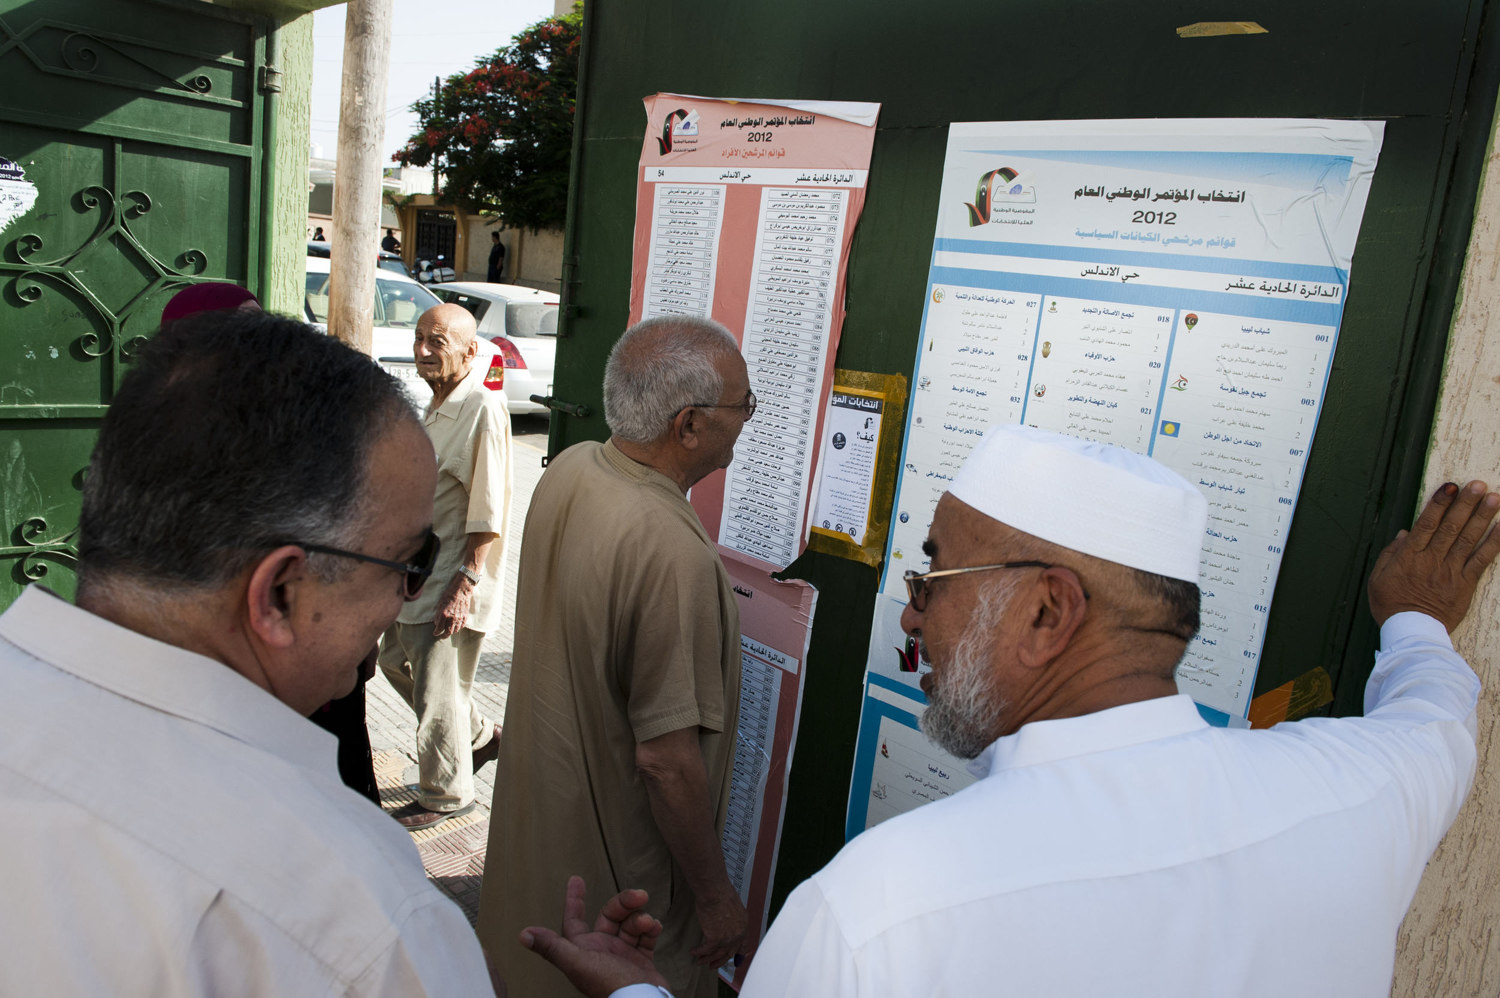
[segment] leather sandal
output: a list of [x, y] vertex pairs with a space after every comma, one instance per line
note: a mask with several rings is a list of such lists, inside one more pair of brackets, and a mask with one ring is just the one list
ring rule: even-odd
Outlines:
[[477, 802], [473, 801], [455, 810], [442, 812], [429, 810], [415, 801], [387, 813], [410, 831], [418, 831], [431, 828], [449, 819], [467, 814], [475, 809]]

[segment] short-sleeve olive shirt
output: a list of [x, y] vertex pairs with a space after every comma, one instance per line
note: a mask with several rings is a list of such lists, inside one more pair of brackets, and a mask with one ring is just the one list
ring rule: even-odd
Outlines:
[[691, 505], [670, 479], [624, 456], [612, 443], [572, 446], [551, 463], [534, 493], [524, 529], [518, 583], [514, 662], [499, 756], [478, 933], [516, 998], [571, 993], [562, 974], [518, 944], [516, 935], [528, 924], [556, 925], [569, 874], [585, 876], [590, 911], [623, 888], [644, 887], [652, 897], [647, 909], [664, 922], [656, 959], [676, 995], [715, 994], [712, 970], [694, 966], [688, 952], [701, 942], [690, 892], [659, 833], [635, 761], [636, 744], [688, 726], [699, 729], [716, 829], [722, 833], [728, 803], [740, 687], [739, 616], [729, 577]]

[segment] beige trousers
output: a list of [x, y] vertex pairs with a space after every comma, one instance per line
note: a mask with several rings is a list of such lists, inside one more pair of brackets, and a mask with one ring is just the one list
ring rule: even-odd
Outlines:
[[387, 680], [415, 712], [417, 719], [416, 743], [420, 777], [419, 805], [434, 811], [451, 811], [469, 804], [475, 797], [471, 752], [486, 745], [493, 736], [493, 723], [484, 717], [473, 703], [472, 688], [484, 634], [465, 628], [447, 639], [434, 638], [432, 622], [417, 624], [393, 623], [382, 637], [378, 663]]

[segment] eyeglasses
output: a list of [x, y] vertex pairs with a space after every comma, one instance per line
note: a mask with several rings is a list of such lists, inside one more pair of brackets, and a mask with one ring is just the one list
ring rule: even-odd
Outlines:
[[404, 572], [403, 586], [405, 599], [409, 601], [417, 598], [432, 573], [441, 545], [439, 537], [429, 528], [428, 535], [410, 563], [396, 562], [332, 547], [293, 541], [285, 542], [302, 548], [306, 551], [331, 555], [369, 563]]
[[924, 612], [931, 580], [943, 577], [992, 570], [1036, 567], [1045, 569], [1054, 567], [1052, 564], [1033, 560], [1028, 560], [988, 565], [933, 571], [921, 574], [908, 570], [903, 576], [909, 596], [910, 605], [918, 612]]
[[744, 411], [744, 421], [748, 421], [753, 417], [758, 405], [758, 399], [753, 391], [749, 391], [743, 401], [734, 403], [691, 403], [678, 409], [673, 415], [672, 419], [688, 408], [738, 408]]

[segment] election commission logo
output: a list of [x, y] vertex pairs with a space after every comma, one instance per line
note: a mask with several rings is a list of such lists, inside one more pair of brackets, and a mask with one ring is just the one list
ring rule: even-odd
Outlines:
[[696, 146], [699, 133], [699, 116], [696, 110], [690, 112], [682, 108], [678, 108], [669, 113], [664, 120], [661, 135], [657, 138], [660, 154], [665, 155], [674, 151], [681, 152], [689, 151]]
[[1021, 173], [1008, 167], [1001, 167], [982, 174], [978, 181], [974, 203], [966, 202], [970, 227], [986, 224], [995, 220], [996, 206], [1021, 204], [1034, 205], [1036, 201], [1035, 187], [1018, 182]]

